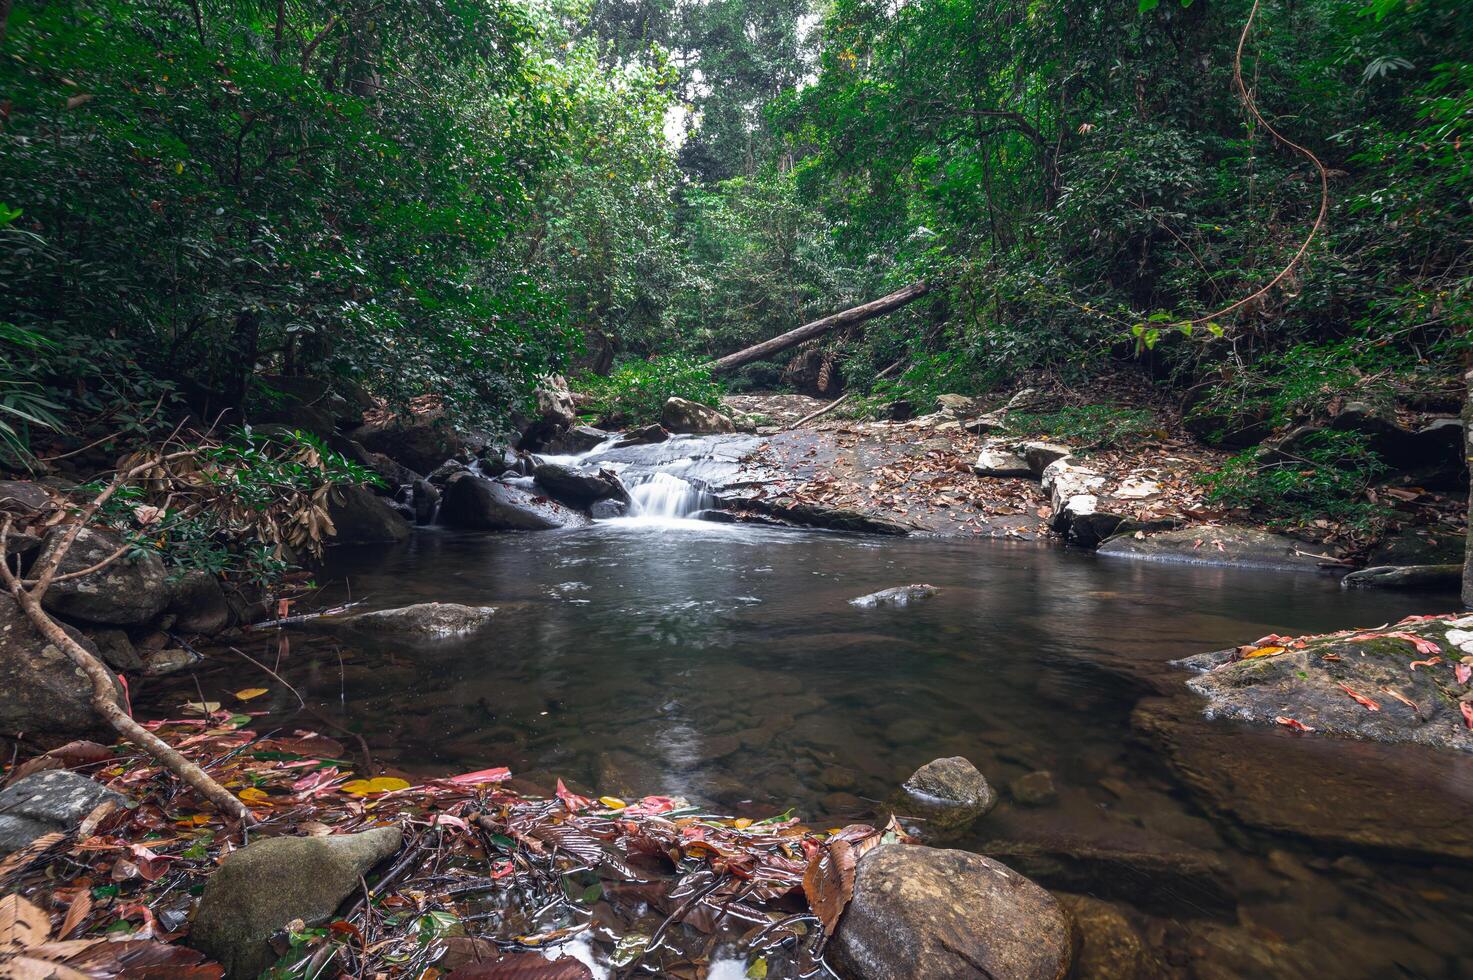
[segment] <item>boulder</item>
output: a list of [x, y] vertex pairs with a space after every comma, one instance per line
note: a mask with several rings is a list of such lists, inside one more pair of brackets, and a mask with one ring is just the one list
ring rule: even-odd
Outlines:
[[668, 440], [671, 434], [657, 423], [630, 430], [625, 433], [618, 443], [616, 443], [615, 448], [659, 443]]
[[1105, 478], [1093, 470], [1073, 463], [1071, 457], [1061, 457], [1046, 465], [1041, 474], [1041, 488], [1050, 495], [1051, 514], [1050, 523], [1054, 531], [1067, 532], [1074, 520], [1096, 513], [1099, 501], [1094, 492], [1105, 484]]
[[149, 653], [144, 657], [143, 672], [145, 676], [161, 676], [192, 667], [203, 659], [198, 654], [186, 649], [176, 647], [156, 650]]
[[104, 802], [112, 801], [125, 806], [126, 798], [77, 773], [64, 769], [55, 769], [26, 776], [0, 791], [0, 856], [19, 850], [44, 834], [75, 829], [87, 815]]
[[277, 959], [268, 944], [271, 935], [298, 918], [310, 927], [326, 923], [342, 901], [361, 887], [360, 878], [399, 849], [403, 834], [398, 826], [388, 826], [353, 834], [317, 837], [282, 837], [259, 839], [230, 854], [208, 880], [188, 940], [191, 946], [221, 962], [229, 977], [255, 977]]
[[1141, 532], [1118, 534], [1100, 546], [1097, 553], [1104, 556], [1144, 560], [1273, 569], [1319, 571], [1322, 562], [1339, 554], [1336, 548], [1326, 545], [1313, 545], [1285, 536], [1252, 528], [1218, 525], [1180, 528], [1148, 534]]
[[1026, 806], [1041, 806], [1057, 802], [1058, 795], [1050, 773], [1046, 771], [1033, 771], [1012, 781], [1009, 785], [1009, 793], [1016, 802]]
[[597, 501], [608, 499], [621, 501], [627, 505], [631, 501], [628, 492], [614, 472], [606, 470], [587, 472], [566, 464], [543, 462], [534, 469], [535, 481], [551, 496], [572, 507], [585, 508]]
[[541, 451], [549, 442], [558, 438], [577, 422], [578, 399], [569, 389], [564, 377], [554, 375], [544, 378], [535, 391], [535, 413], [530, 419], [524, 417], [513, 419], [521, 433], [518, 448], [529, 451]]
[[[456, 459], [448, 459], [430, 471], [426, 479], [430, 484], [442, 490], [448, 486], [458, 476], [469, 471], [466, 464]], [[484, 476], [493, 477], [505, 471], [505, 467], [493, 473], [483, 471]]]
[[1069, 447], [1045, 441], [1027, 441], [1018, 445], [1016, 450], [1026, 461], [1033, 477], [1042, 478], [1047, 468], [1057, 461], [1069, 458], [1073, 452]]
[[[1241, 659], [1237, 650], [1190, 658], [1181, 665], [1201, 670], [1186, 686], [1207, 700], [1203, 711], [1207, 718], [1224, 718], [1275, 726], [1283, 716], [1310, 727], [1318, 737], [1329, 734], [1379, 741], [1409, 742], [1473, 752], [1473, 736], [1460, 710], [1460, 698], [1473, 699], [1473, 685], [1458, 681], [1455, 665], [1473, 652], [1473, 616], [1457, 620], [1438, 619], [1397, 626], [1394, 637], [1375, 630], [1305, 638], [1289, 648], [1273, 642], [1253, 649]], [[1350, 696], [1350, 691], [1369, 698], [1376, 706], [1373, 710]], [[1436, 657], [1442, 662], [1412, 668], [1408, 665]], [[1403, 636], [1418, 637], [1417, 647]]]
[[469, 606], [453, 603], [427, 602], [404, 607], [346, 616], [325, 617], [316, 622], [324, 625], [339, 624], [372, 631], [432, 637], [463, 636], [483, 628], [491, 623], [497, 609], [491, 606]]
[[724, 504], [730, 510], [751, 511], [795, 525], [851, 532], [898, 536], [907, 535], [919, 529], [917, 525], [905, 524], [881, 515], [819, 504], [741, 497], [725, 499]]
[[1462, 583], [1463, 567], [1460, 563], [1443, 565], [1373, 566], [1350, 573], [1341, 580], [1342, 588], [1369, 588], [1424, 591], [1457, 591]]
[[920, 768], [907, 779], [891, 804], [906, 831], [927, 843], [943, 843], [960, 837], [982, 816], [991, 810], [998, 800], [996, 794], [983, 775], [969, 760], [959, 756], [934, 760]]
[[[630, 506], [626, 501], [608, 499], [595, 502], [590, 508], [589, 512], [591, 517], [596, 520], [606, 520], [624, 516], [629, 512]], [[705, 514], [725, 512], [703, 511], [694, 516], [699, 519]]]
[[1013, 452], [1005, 440], [993, 439], [984, 443], [973, 469], [978, 476], [1002, 478], [1023, 477], [1032, 477], [1034, 473], [1027, 460]]
[[734, 433], [736, 429], [730, 418], [711, 407], [679, 397], [671, 397], [666, 402], [661, 411], [661, 424], [668, 432], [684, 434], [701, 434]]
[[418, 525], [428, 525], [433, 523], [441, 497], [440, 490], [428, 480], [416, 478], [409, 485], [407, 502], [412, 510], [414, 523]]
[[171, 582], [170, 597], [165, 612], [175, 617], [172, 629], [178, 632], [212, 635], [226, 629], [232, 622], [231, 609], [220, 583], [214, 574], [202, 569], [192, 569], [182, 573]]
[[118, 629], [96, 630], [92, 635], [92, 640], [104, 662], [116, 671], [137, 671], [143, 668], [143, 660], [126, 631]]
[[826, 950], [830, 963], [844, 980], [959, 980], [981, 976], [1009, 980], [1063, 980], [1071, 966], [1076, 939], [1072, 922], [1057, 901], [1037, 885], [998, 862], [968, 852], [889, 843], [867, 852], [857, 864], [853, 895]]
[[981, 400], [973, 397], [956, 394], [943, 394], [936, 397], [936, 405], [937, 411], [959, 417], [976, 415], [982, 407]]
[[989, 435], [1003, 432], [1007, 429], [1006, 414], [1000, 411], [994, 411], [963, 422], [962, 427], [965, 431], [979, 435]]
[[324, 543], [331, 545], [357, 545], [394, 543], [406, 539], [410, 533], [410, 525], [386, 500], [364, 487], [351, 485], [336, 486], [330, 491], [328, 514], [337, 532]]
[[430, 418], [366, 425], [353, 431], [350, 436], [369, 451], [382, 454], [417, 473], [429, 473], [446, 460], [474, 448], [467, 437], [441, 418]]
[[1081, 936], [1081, 945], [1076, 965], [1076, 976], [1093, 980], [1162, 980], [1169, 975], [1165, 964], [1150, 950], [1139, 932], [1123, 912], [1115, 905], [1084, 895], [1058, 894], [1057, 899], [1071, 914]]
[[[152, 552], [118, 557], [103, 569], [78, 578], [53, 582], [42, 600], [48, 612], [100, 624], [128, 626], [148, 623], [163, 612], [170, 599], [170, 586], [162, 560]], [[111, 555], [124, 541], [114, 531], [86, 527], [80, 532], [62, 560], [59, 571], [64, 574], [89, 567]], [[47, 535], [38, 562], [45, 562], [61, 545], [68, 527], [55, 527]]]
[[441, 523], [454, 527], [478, 530], [537, 530], [583, 526], [590, 523], [590, 518], [584, 513], [512, 484], [466, 475], [454, 481], [445, 492], [439, 515]]
[[883, 606], [903, 607], [935, 595], [941, 590], [937, 587], [927, 584], [913, 584], [905, 586], [895, 587], [864, 595], [850, 600], [851, 605], [861, 608], [875, 608]]
[[53, 499], [51, 492], [45, 485], [28, 481], [0, 480], [0, 509], [19, 511], [23, 513], [36, 513], [49, 506]]
[[593, 426], [579, 425], [571, 428], [546, 442], [542, 447], [544, 452], [555, 454], [577, 454], [586, 453], [612, 438], [612, 434], [602, 429]]

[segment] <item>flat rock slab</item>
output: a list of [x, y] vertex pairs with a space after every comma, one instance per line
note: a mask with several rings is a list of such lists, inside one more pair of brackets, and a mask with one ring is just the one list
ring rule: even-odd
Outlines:
[[19, 850], [46, 833], [74, 829], [96, 807], [107, 801], [126, 804], [126, 798], [77, 773], [66, 770], [52, 770], [31, 775], [19, 780], [0, 792], [0, 855]]
[[1415, 591], [1439, 591], [1458, 592], [1464, 570], [1462, 564], [1439, 564], [1435, 565], [1372, 566], [1348, 574], [1341, 581], [1342, 588], [1368, 588]]
[[1098, 554], [1109, 557], [1268, 569], [1320, 571], [1327, 558], [1339, 557], [1325, 545], [1312, 545], [1289, 537], [1251, 528], [1227, 526], [1207, 526], [1175, 529], [1140, 535], [1128, 533], [1111, 538], [1099, 547]]
[[360, 885], [360, 877], [397, 851], [403, 838], [399, 827], [391, 825], [353, 834], [322, 837], [282, 837], [257, 840], [230, 855], [208, 881], [189, 938], [190, 945], [218, 960], [232, 977], [255, 977], [277, 959], [267, 944], [271, 935], [298, 917], [309, 927], [327, 922], [342, 901]]
[[1380, 629], [1283, 640], [1189, 658], [1180, 665], [1202, 671], [1186, 685], [1207, 700], [1203, 713], [1208, 717], [1268, 724], [1308, 726], [1307, 738], [1333, 735], [1387, 742], [1409, 742], [1473, 753], [1473, 734], [1461, 710], [1464, 700], [1473, 701], [1473, 618], [1431, 619]]
[[486, 606], [470, 606], [453, 603], [427, 602], [404, 607], [346, 616], [324, 617], [318, 622], [326, 626], [338, 625], [354, 629], [381, 631], [433, 638], [463, 636], [490, 625], [498, 607]]
[[857, 865], [854, 893], [827, 948], [830, 963], [844, 980], [957, 980], [986, 977], [1010, 980], [1061, 980], [1070, 969], [1075, 941], [1073, 923], [1056, 900], [1036, 884], [1001, 863], [973, 853], [891, 843], [867, 852]]
[[1204, 720], [1189, 698], [1145, 698], [1132, 713], [1132, 725], [1155, 743], [1189, 790], [1208, 811], [1263, 830], [1401, 855], [1422, 855], [1473, 861], [1473, 836], [1467, 832], [1468, 813], [1473, 813], [1473, 757], [1415, 745], [1395, 745], [1308, 736], [1282, 728], [1231, 726]]

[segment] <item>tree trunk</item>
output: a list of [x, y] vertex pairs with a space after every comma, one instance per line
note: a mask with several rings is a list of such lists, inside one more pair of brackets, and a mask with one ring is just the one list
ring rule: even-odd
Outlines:
[[[1465, 457], [1473, 461], [1473, 368], [1465, 373], [1466, 391], [1466, 398], [1463, 412]], [[1461, 596], [1464, 608], [1473, 608], [1473, 522], [1470, 522], [1467, 539]], [[1470, 483], [1470, 504], [1473, 504], [1473, 483]]]
[[887, 313], [907, 304], [929, 292], [931, 288], [925, 281], [915, 283], [873, 301], [817, 320], [753, 346], [710, 362], [707, 366], [712, 372], [717, 374], [732, 370], [750, 362], [763, 359], [839, 327], [847, 327]]

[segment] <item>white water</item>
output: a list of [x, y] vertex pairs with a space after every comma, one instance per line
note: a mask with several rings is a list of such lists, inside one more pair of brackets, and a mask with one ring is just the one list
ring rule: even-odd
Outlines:
[[728, 458], [713, 454], [713, 439], [687, 436], [673, 438], [663, 443], [615, 450], [620, 437], [615, 437], [584, 453], [540, 455], [540, 460], [583, 468], [596, 466], [616, 472], [630, 493], [632, 504], [629, 514], [620, 520], [636, 519], [665, 522], [687, 518], [698, 511], [714, 507], [718, 498], [707, 489], [708, 481], [699, 477], [685, 478], [693, 470], [704, 476], [730, 476], [736, 469], [735, 454]]
[[677, 518], [686, 517], [700, 510], [715, 506], [715, 496], [685, 480], [667, 473], [656, 471], [637, 483], [625, 483], [632, 500], [631, 516], [663, 518]]

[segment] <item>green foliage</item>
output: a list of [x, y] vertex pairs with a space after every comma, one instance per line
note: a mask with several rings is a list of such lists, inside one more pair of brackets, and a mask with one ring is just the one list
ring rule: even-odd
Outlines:
[[640, 425], [658, 421], [665, 402], [671, 397], [678, 397], [714, 407], [718, 405], [723, 389], [700, 360], [680, 355], [671, 355], [648, 360], [626, 361], [606, 377], [586, 373], [574, 383], [574, 388], [591, 396], [590, 410], [600, 419], [632, 425]]
[[1245, 508], [1282, 526], [1302, 526], [1322, 518], [1368, 529], [1384, 518], [1386, 509], [1368, 499], [1365, 491], [1387, 470], [1379, 456], [1369, 448], [1368, 438], [1362, 433], [1321, 430], [1304, 437], [1303, 448], [1290, 458], [1272, 452], [1260, 459], [1261, 450], [1249, 450], [1230, 458], [1219, 471], [1202, 476], [1210, 501], [1227, 506]]
[[1006, 421], [1008, 431], [1021, 436], [1050, 436], [1066, 440], [1081, 447], [1098, 449], [1131, 446], [1161, 430], [1159, 424], [1151, 412], [1143, 409], [1132, 409], [1109, 403], [1066, 407], [1049, 413], [1009, 412]]

